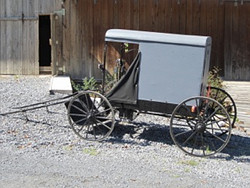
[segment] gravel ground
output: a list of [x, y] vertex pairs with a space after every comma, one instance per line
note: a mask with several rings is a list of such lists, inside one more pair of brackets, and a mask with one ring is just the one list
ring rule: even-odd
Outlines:
[[[64, 104], [48, 108], [54, 113], [47, 113], [44, 108], [27, 114], [30, 121], [26, 121], [25, 116], [18, 114], [7, 116], [0, 116], [0, 187], [124, 187], [246, 187], [250, 187], [250, 137], [243, 132], [235, 130], [227, 147], [220, 153], [213, 157], [207, 158], [199, 158], [186, 155], [174, 145], [169, 134], [168, 118], [146, 115], [141, 115], [131, 123], [117, 123], [114, 131], [108, 139], [102, 142], [87, 142], [80, 139], [73, 133], [68, 123]], [[0, 77], [0, 113], [8, 111], [14, 106], [19, 106], [63, 96], [58, 94], [50, 96], [48, 90], [50, 79], [49, 75], [44, 77]]]

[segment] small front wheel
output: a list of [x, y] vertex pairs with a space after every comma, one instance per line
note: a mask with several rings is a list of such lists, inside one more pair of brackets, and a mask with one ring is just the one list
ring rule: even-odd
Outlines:
[[110, 135], [114, 128], [115, 119], [114, 116], [114, 111], [109, 101], [104, 96], [99, 93], [91, 91], [84, 91], [79, 93], [71, 99], [68, 105], [68, 119], [71, 126], [73, 130], [80, 138], [91, 141], [101, 141]]
[[175, 109], [172, 114], [170, 121], [170, 133], [172, 138], [174, 142], [181, 150], [190, 155], [204, 157], [212, 155], [223, 150], [228, 143], [230, 139], [232, 126], [230, 121], [230, 117], [227, 111], [222, 104], [211, 98], [199, 96], [190, 98], [180, 103]]

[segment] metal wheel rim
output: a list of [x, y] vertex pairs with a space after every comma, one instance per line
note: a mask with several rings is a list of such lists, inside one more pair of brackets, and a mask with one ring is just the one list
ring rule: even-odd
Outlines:
[[[92, 141], [101, 141], [110, 135], [114, 128], [115, 119], [114, 116], [114, 112], [113, 108], [107, 98], [99, 93], [91, 91], [85, 91], [79, 93], [70, 100], [68, 107], [68, 114], [67, 112], [69, 122], [71, 126], [76, 135], [85, 140]], [[77, 113], [71, 111], [74, 109], [77, 110]], [[92, 97], [90, 102], [88, 96]], [[77, 116], [77, 120], [73, 119]], [[97, 103], [99, 99], [100, 103]], [[90, 104], [92, 100], [93, 104]]]
[[[226, 146], [230, 140], [232, 127], [229, 115], [224, 107], [220, 103], [215, 100], [211, 98], [204, 97], [198, 96], [200, 97], [194, 97], [187, 99], [179, 104], [175, 109], [172, 114], [170, 121], [170, 134], [175, 144], [183, 151], [188, 154], [193, 156], [204, 157], [213, 155], [218, 152], [222, 151]], [[205, 103], [203, 116], [201, 115], [202, 109], [197, 109], [196, 113], [191, 111], [193, 107], [187, 104], [191, 102], [198, 106], [202, 101], [207, 103]], [[217, 112], [223, 113], [225, 116], [217, 115]], [[214, 110], [211, 105], [214, 105]], [[181, 112], [184, 114], [182, 116]]]

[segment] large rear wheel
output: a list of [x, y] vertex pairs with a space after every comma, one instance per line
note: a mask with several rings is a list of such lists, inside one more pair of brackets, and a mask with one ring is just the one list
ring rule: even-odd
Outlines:
[[223, 106], [227, 111], [230, 117], [232, 126], [233, 128], [237, 117], [237, 109], [234, 101], [232, 97], [224, 90], [220, 88], [214, 87], [207, 87], [207, 91], [209, 96], [210, 97], [214, 99], [223, 105]]
[[227, 111], [222, 104], [211, 98], [199, 96], [190, 98], [180, 103], [175, 109], [172, 114], [170, 121], [170, 133], [172, 138], [174, 142], [181, 150], [190, 155], [204, 157], [212, 155], [223, 150], [228, 143], [230, 139], [231, 135], [231, 127], [230, 117]]

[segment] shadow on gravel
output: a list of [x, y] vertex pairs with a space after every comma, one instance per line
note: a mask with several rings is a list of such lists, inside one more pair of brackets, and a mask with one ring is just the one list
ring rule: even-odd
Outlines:
[[[250, 137], [246, 137], [238, 135], [236, 135], [232, 134], [230, 141], [223, 151], [221, 152], [230, 155], [227, 157], [223, 157], [224, 159], [229, 160], [235, 160], [241, 162], [250, 163]], [[241, 158], [239, 159], [236, 157], [244, 157], [246, 158]]]
[[[174, 145], [174, 143], [171, 138], [169, 130], [169, 126], [157, 124], [147, 123], [141, 123], [134, 122], [130, 123], [125, 123], [127, 124], [118, 123], [115, 125], [115, 129], [112, 133], [112, 137], [106, 142], [113, 142], [123, 144], [132, 144], [144, 146], [148, 146], [152, 144], [152, 142], [163, 143], [163, 144]], [[211, 159], [217, 159], [219, 158], [227, 160], [233, 160], [241, 162], [250, 163], [250, 137], [237, 135], [232, 134], [230, 141], [226, 147], [220, 152], [225, 155], [211, 157]]]
[[144, 146], [151, 145], [151, 142], [155, 142], [167, 144], [172, 145], [174, 144], [171, 138], [169, 131], [169, 127], [164, 125], [155, 124], [149, 123], [151, 124], [145, 123], [141, 123], [133, 122], [131, 123], [125, 123], [127, 124], [120, 123], [116, 123], [115, 127], [112, 133], [112, 138], [109, 139], [108, 142], [114, 142], [124, 144], [128, 143], [131, 144], [143, 145]]

